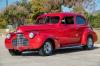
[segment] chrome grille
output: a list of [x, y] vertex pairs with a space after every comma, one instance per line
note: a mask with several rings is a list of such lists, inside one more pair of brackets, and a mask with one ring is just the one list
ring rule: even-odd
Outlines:
[[23, 39], [24, 38], [23, 34], [17, 34], [17, 39]]
[[14, 47], [15, 46], [27, 46], [28, 44], [28, 39], [24, 38], [24, 35], [22, 34], [17, 34], [17, 38], [12, 41]]

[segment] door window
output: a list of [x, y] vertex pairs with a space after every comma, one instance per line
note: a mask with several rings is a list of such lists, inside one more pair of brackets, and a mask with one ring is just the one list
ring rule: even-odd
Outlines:
[[57, 24], [59, 22], [60, 18], [59, 16], [48, 16], [46, 17], [42, 17], [37, 19], [36, 24], [47, 24], [48, 23], [53, 24]]
[[76, 23], [79, 24], [86, 24], [86, 22], [84, 18], [80, 16], [77, 16], [76, 19]]
[[66, 17], [62, 20], [62, 24], [74, 24], [74, 22], [73, 17]]

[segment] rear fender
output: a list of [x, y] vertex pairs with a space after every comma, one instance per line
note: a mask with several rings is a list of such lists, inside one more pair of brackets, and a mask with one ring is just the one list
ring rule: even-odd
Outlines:
[[92, 37], [92, 32], [89, 30], [85, 30], [83, 34], [81, 39], [81, 43], [82, 45], [86, 45], [87, 43], [87, 38], [90, 34]]

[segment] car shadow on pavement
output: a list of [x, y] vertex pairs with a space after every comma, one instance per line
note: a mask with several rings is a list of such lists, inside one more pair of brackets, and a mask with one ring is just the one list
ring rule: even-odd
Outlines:
[[37, 53], [39, 52], [33, 51], [32, 52], [28, 52], [22, 53], [22, 56], [41, 56]]
[[79, 52], [86, 51], [90, 51], [100, 48], [100, 47], [95, 47], [91, 50], [85, 50], [81, 47], [76, 47], [78, 48], [72, 48], [60, 49], [55, 52], [55, 54], [61, 54], [70, 53]]
[[[83, 50], [83, 48], [82, 47], [78, 47], [76, 48], [72, 48], [60, 49], [56, 50], [54, 54], [52, 55], [61, 54], [72, 53], [77, 52], [88, 51], [92, 51], [92, 50]], [[21, 57], [22, 56], [40, 56], [37, 51], [33, 51], [31, 52], [26, 52], [22, 53]], [[97, 49], [100, 48], [100, 47], [94, 47], [94, 49], [93, 50]]]

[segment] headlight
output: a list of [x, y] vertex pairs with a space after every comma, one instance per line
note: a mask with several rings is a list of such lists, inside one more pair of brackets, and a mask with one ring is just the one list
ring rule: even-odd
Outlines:
[[29, 32], [29, 38], [33, 38], [35, 35], [35, 34], [31, 32], [30, 34]]
[[17, 30], [16, 32], [23, 32], [21, 30]]
[[9, 39], [10, 39], [11, 35], [12, 34], [7, 34], [6, 38]]

